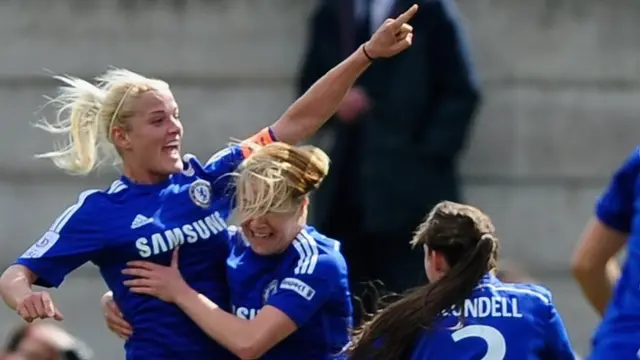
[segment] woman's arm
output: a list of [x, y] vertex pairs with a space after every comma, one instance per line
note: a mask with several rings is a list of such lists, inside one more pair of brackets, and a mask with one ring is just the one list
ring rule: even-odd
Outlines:
[[6, 269], [0, 278], [0, 294], [7, 305], [18, 313], [25, 321], [30, 322], [36, 319], [41, 319], [52, 318], [59, 321], [63, 319], [63, 316], [54, 304], [52, 299], [49, 293], [45, 291], [33, 291], [32, 286], [38, 278], [37, 275], [25, 266], [15, 264]]
[[128, 263], [129, 267], [123, 270], [123, 274], [133, 276], [137, 278], [124, 281], [125, 285], [129, 287], [131, 292], [155, 296], [167, 302], [174, 303], [184, 311], [205, 333], [239, 357], [243, 359], [256, 359], [297, 329], [296, 323], [288, 316], [280, 310], [272, 306], [267, 305], [262, 308], [256, 317], [250, 320], [239, 318], [223, 310], [216, 304], [190, 287], [183, 279], [178, 269], [178, 252], [174, 251], [172, 261], [169, 267], [143, 261], [135, 261]]
[[620, 269], [615, 257], [627, 241], [627, 234], [611, 229], [597, 219], [592, 219], [586, 227], [582, 235], [581, 240], [572, 258], [572, 266], [573, 274], [589, 302], [599, 314], [602, 316], [612, 296], [614, 286], [620, 275]]
[[178, 269], [178, 252], [174, 251], [170, 267], [143, 261], [132, 261], [121, 273], [135, 277], [123, 282], [134, 293], [154, 296], [177, 305], [205, 332], [212, 338], [242, 359], [254, 359], [258, 358], [306, 323], [327, 301], [342, 278], [346, 276], [346, 270], [334, 257], [325, 254], [318, 257], [316, 266], [302, 274], [295, 274], [294, 270], [280, 282], [278, 289], [253, 319], [240, 318], [223, 310], [216, 304], [190, 287], [183, 279]]
[[190, 291], [177, 299], [176, 304], [206, 333], [241, 359], [257, 359], [272, 347], [293, 333], [297, 328], [296, 324], [286, 315], [277, 308], [270, 306], [263, 307], [255, 318], [248, 320], [242, 319], [224, 311], [206, 297], [190, 289]]
[[409, 10], [395, 19], [389, 19], [372, 35], [371, 39], [361, 46], [345, 60], [332, 69], [322, 77], [297, 100], [290, 107], [271, 127], [275, 137], [279, 141], [295, 144], [307, 138], [318, 130], [337, 110], [344, 97], [360, 75], [366, 70], [371, 63], [371, 58], [388, 57], [393, 56], [409, 47], [412, 41], [412, 28], [407, 23], [418, 10], [418, 5], [413, 5]]
[[345, 60], [327, 73], [322, 77], [297, 100], [287, 110], [271, 127], [277, 140], [293, 144], [297, 143], [315, 133], [337, 110], [344, 97], [360, 75], [367, 69], [371, 62], [365, 55], [360, 47]]
[[11, 309], [16, 310], [21, 300], [32, 293], [32, 285], [36, 282], [37, 276], [33, 272], [26, 267], [21, 265], [12, 265], [6, 269], [0, 278], [0, 294], [5, 302]]

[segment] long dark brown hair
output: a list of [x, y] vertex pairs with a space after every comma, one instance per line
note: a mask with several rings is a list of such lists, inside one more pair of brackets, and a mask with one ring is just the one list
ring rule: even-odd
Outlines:
[[475, 207], [446, 201], [435, 206], [426, 219], [417, 229], [411, 243], [414, 247], [424, 245], [427, 250], [441, 253], [449, 266], [449, 271], [440, 279], [410, 291], [399, 300], [391, 304], [379, 312], [355, 332], [353, 344], [347, 351], [351, 360], [399, 360], [408, 355], [419, 334], [426, 329], [432, 328], [442, 311], [452, 308], [460, 309], [474, 288], [485, 274], [496, 268], [498, 242], [493, 224], [488, 216]]

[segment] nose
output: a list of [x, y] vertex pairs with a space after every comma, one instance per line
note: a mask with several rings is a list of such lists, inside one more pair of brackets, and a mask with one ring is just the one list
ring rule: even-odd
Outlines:
[[176, 117], [171, 117], [171, 121], [169, 123], [168, 130], [170, 134], [181, 134], [183, 129], [182, 124], [179, 119], [175, 118]]
[[242, 223], [243, 225], [254, 229], [259, 227], [265, 224], [265, 222], [262, 216], [256, 216], [258, 217], [253, 217], [245, 219]]

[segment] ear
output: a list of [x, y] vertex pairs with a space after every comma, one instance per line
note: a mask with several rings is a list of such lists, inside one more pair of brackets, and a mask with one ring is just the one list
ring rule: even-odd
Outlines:
[[119, 126], [113, 126], [111, 130], [111, 138], [112, 142], [116, 148], [128, 150], [131, 149], [131, 141], [128, 133], [123, 127]]
[[297, 211], [298, 215], [301, 216], [305, 216], [308, 212], [309, 199], [308, 195], [305, 195], [301, 202]]
[[430, 254], [429, 260], [432, 262], [435, 270], [440, 273], [445, 273], [449, 270], [449, 266], [445, 258], [440, 252], [432, 250], [429, 250]]

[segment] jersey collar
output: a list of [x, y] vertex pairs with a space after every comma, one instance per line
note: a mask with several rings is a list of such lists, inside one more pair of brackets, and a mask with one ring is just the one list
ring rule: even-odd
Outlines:
[[126, 176], [122, 175], [120, 179], [128, 188], [144, 192], [156, 192], [161, 190], [165, 188], [172, 183], [172, 177], [175, 175], [170, 175], [167, 179], [159, 183], [153, 184], [139, 184], [132, 181]]

